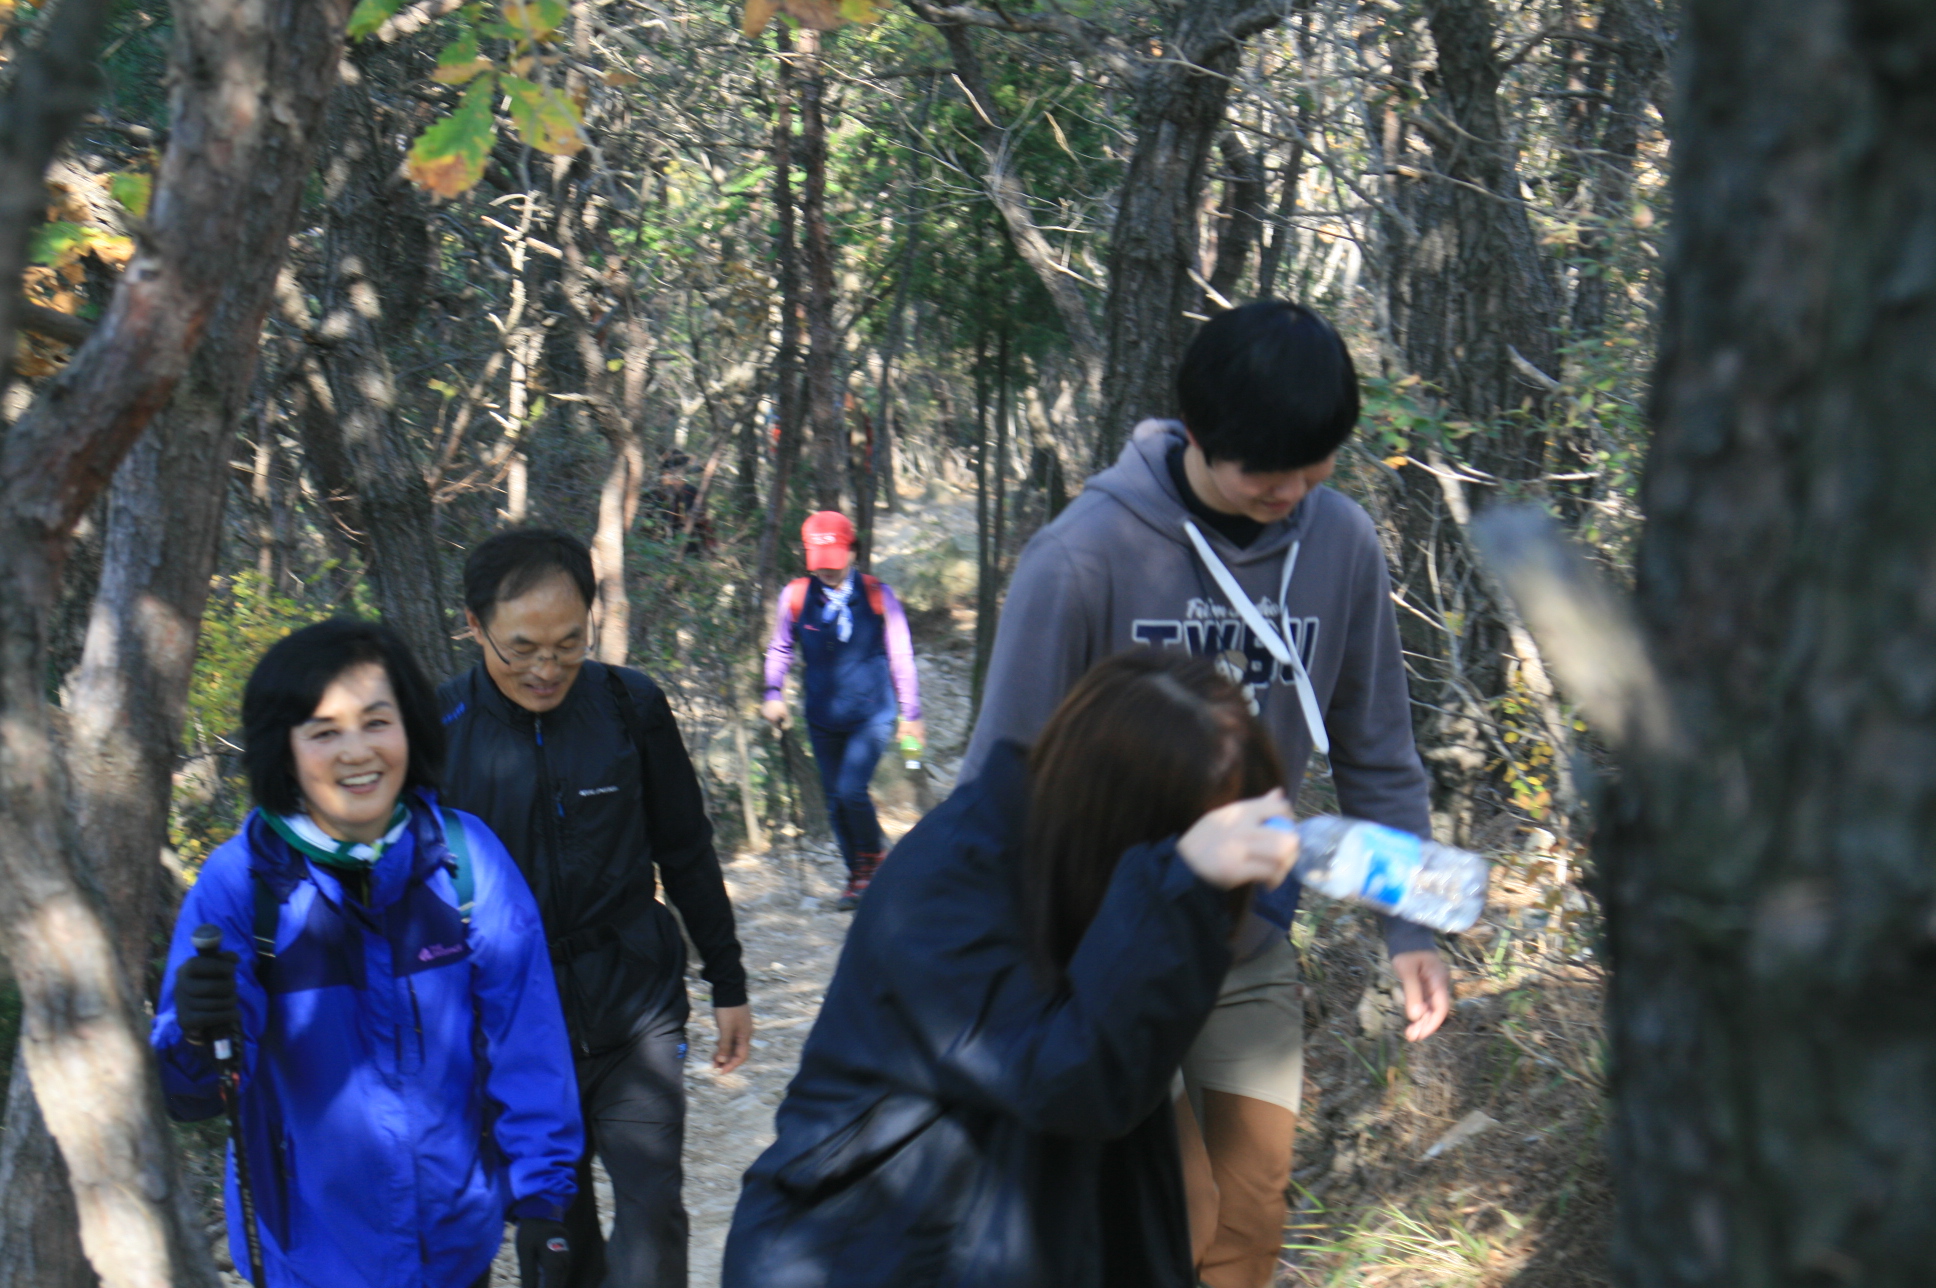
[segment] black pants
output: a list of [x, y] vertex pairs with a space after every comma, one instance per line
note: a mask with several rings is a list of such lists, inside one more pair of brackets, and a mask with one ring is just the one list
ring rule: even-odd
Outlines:
[[[654, 1022], [630, 1045], [577, 1061], [577, 1073], [588, 1148], [577, 1169], [578, 1195], [564, 1217], [572, 1250], [571, 1288], [687, 1288], [688, 1217], [682, 1202], [682, 1146], [685, 1111], [683, 1062], [687, 1051], [683, 1023], [667, 1016]], [[609, 1174], [614, 1191], [614, 1231], [609, 1245], [601, 1235], [590, 1164], [595, 1153]]]

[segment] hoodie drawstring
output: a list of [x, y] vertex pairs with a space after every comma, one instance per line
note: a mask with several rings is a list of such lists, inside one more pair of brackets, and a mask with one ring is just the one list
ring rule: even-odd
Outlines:
[[1281, 630], [1267, 620], [1222, 561], [1216, 555], [1194, 522], [1186, 519], [1183, 526], [1199, 556], [1234, 609], [1256, 637], [1279, 663], [1291, 669], [1301, 708], [1316, 751], [1328, 756], [1330, 744], [1314, 689], [1300, 653], [1287, 642], [1292, 636], [1287, 604], [1288, 589], [1301, 547], [1301, 541], [1293, 541], [1284, 561], [1278, 601]]

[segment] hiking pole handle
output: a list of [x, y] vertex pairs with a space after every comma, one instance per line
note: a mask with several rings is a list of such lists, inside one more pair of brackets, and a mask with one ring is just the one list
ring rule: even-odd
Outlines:
[[[213, 957], [220, 953], [222, 938], [220, 929], [212, 924], [204, 923], [192, 931], [191, 942], [198, 956]], [[209, 1035], [214, 1056], [218, 1063], [226, 1065], [233, 1059], [232, 1041], [226, 1029]]]

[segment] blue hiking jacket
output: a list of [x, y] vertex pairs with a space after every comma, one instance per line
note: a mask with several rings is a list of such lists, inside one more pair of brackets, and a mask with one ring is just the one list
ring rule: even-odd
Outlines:
[[[584, 1144], [573, 1065], [535, 901], [503, 846], [476, 817], [458, 813], [473, 861], [475, 907], [468, 929], [457, 912], [452, 862], [432, 795], [424, 792], [408, 802], [409, 826], [374, 864], [369, 908], [345, 899], [336, 876], [291, 848], [253, 811], [240, 834], [210, 854], [178, 917], [152, 1033], [170, 1112], [191, 1121], [222, 1113], [217, 1074], [208, 1046], [187, 1042], [176, 1020], [172, 985], [197, 925], [213, 923], [240, 959], [237, 976], [243, 1022], [242, 1116], [268, 1281], [274, 1288], [469, 1288], [494, 1260], [507, 1216], [560, 1216], [575, 1193], [573, 1170]], [[260, 972], [253, 944], [257, 879], [281, 898], [274, 962]], [[248, 1265], [232, 1156], [225, 1185], [232, 1257]]]
[[725, 1250], [722, 1288], [1189, 1288], [1194, 1279], [1170, 1088], [1176, 1068], [1211, 1011], [1230, 963], [1231, 899], [1196, 878], [1169, 842], [1133, 847], [1121, 859], [1058, 988], [1033, 970], [1023, 926], [1020, 878], [1027, 784], [1020, 748], [1002, 744], [984, 769], [905, 837], [862, 900], [797, 1073], [776, 1116], [776, 1141], [748, 1169]]

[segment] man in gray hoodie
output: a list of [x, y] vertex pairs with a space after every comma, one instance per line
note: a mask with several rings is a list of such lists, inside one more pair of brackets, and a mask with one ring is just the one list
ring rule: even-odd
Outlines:
[[[1144, 421], [1114, 466], [1090, 479], [1084, 493], [1026, 546], [1008, 592], [962, 777], [972, 776], [999, 740], [1029, 741], [1074, 682], [1101, 659], [1132, 647], [1182, 648], [1218, 659], [1227, 676], [1245, 688], [1282, 754], [1293, 801], [1313, 749], [1327, 753], [1342, 812], [1429, 837], [1427, 781], [1413, 741], [1407, 688], [1384, 555], [1369, 515], [1324, 483], [1360, 413], [1356, 376], [1345, 344], [1321, 317], [1297, 305], [1263, 300], [1219, 315], [1201, 328], [1178, 373], [1182, 422]], [[1261, 1288], [1271, 1282], [1281, 1239], [1302, 1070], [1302, 1009], [1294, 954], [1281, 930], [1253, 918], [1217, 1008], [1182, 1070], [1192, 1099], [1200, 1106], [1209, 1173], [1191, 1186], [1191, 1215], [1202, 1280], [1212, 1288]], [[1386, 943], [1404, 990], [1410, 1041], [1438, 1029], [1450, 1007], [1449, 973], [1424, 927], [1388, 919]], [[1178, 1100], [1188, 1166], [1195, 1138], [1188, 1100]]]

